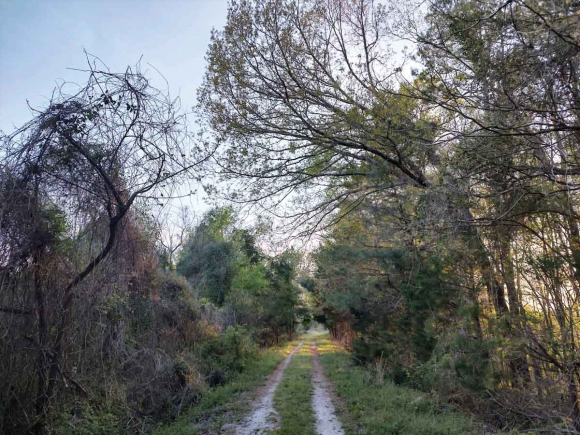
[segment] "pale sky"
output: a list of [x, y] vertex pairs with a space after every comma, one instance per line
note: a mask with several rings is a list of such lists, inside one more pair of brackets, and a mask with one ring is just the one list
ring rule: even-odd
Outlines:
[[[43, 105], [59, 79], [84, 81], [82, 74], [67, 70], [68, 67], [85, 68], [86, 64], [83, 49], [99, 57], [113, 70], [124, 70], [127, 65], [136, 63], [143, 54], [143, 67], [150, 63], [167, 78], [172, 95], [179, 93], [186, 108], [195, 104], [195, 89], [201, 82], [205, 65], [204, 59], [212, 27], [222, 28], [225, 23], [227, 10], [227, 0], [0, 0], [0, 129], [8, 133], [31, 118], [26, 99], [34, 106]], [[165, 84], [161, 81], [153, 84], [164, 89]]]

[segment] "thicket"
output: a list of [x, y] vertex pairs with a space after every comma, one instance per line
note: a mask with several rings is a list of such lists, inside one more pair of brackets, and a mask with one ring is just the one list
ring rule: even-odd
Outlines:
[[291, 338], [298, 324], [305, 326], [311, 321], [309, 311], [303, 300], [300, 287], [296, 284], [301, 256], [299, 252], [290, 249], [275, 257], [269, 257], [263, 254], [256, 244], [256, 237], [262, 230], [258, 228], [254, 232], [236, 227], [237, 222], [232, 208], [227, 207], [210, 210], [192, 231], [179, 256], [177, 264], [177, 271], [189, 280], [200, 299], [220, 308], [224, 323], [231, 325], [244, 325], [252, 331], [255, 340], [263, 346], [277, 345], [282, 337]]
[[301, 318], [300, 288], [294, 284], [299, 258], [293, 251], [272, 259], [260, 251], [253, 232], [236, 228], [233, 212], [229, 208], [209, 211], [197, 226], [186, 229], [177, 265], [163, 242], [165, 229], [152, 217], [156, 204], [172, 196], [176, 182], [186, 185], [210, 154], [192, 143], [185, 119], [179, 112], [178, 102], [155, 90], [137, 69], [118, 74], [99, 70], [92, 63], [87, 84], [71, 95], [58, 90], [46, 109], [38, 111], [33, 120], [14, 133], [2, 136], [0, 178], [0, 430], [4, 434], [104, 434], [149, 433], [162, 422], [170, 421], [199, 401], [210, 388], [232, 381], [256, 357], [258, 348], [292, 335]]

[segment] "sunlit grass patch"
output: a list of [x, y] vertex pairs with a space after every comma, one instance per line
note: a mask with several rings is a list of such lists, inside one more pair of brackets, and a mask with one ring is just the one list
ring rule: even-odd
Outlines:
[[346, 406], [346, 410], [338, 408], [339, 416], [347, 433], [372, 435], [447, 435], [473, 434], [477, 432], [471, 419], [461, 413], [439, 406], [423, 393], [386, 382], [381, 387], [369, 380], [368, 369], [354, 366], [350, 357], [343, 348], [331, 342], [328, 335], [317, 339], [321, 362], [326, 375], [335, 385], [337, 393]]
[[280, 427], [276, 433], [282, 435], [316, 435], [315, 426], [315, 419], [311, 404], [312, 398], [312, 392], [311, 379], [313, 367], [310, 352], [310, 338], [293, 357], [285, 372], [274, 397], [274, 405], [280, 417]]
[[262, 351], [247, 368], [229, 383], [212, 389], [195, 405], [184, 413], [175, 423], [158, 428], [155, 435], [190, 435], [198, 433], [220, 433], [220, 429], [223, 425], [231, 423], [239, 419], [249, 411], [252, 398], [256, 389], [265, 384], [268, 377], [276, 368], [291, 352], [301, 340], [297, 339], [282, 346]]

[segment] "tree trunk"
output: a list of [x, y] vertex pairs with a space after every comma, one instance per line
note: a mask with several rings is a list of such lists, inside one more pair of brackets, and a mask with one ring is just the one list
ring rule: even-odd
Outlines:
[[479, 264], [484, 282], [486, 286], [488, 295], [495, 309], [497, 317], [509, 313], [509, 309], [506, 300], [504, 287], [497, 278], [497, 275], [489, 258], [485, 248], [482, 245], [478, 256]]
[[38, 327], [38, 350], [37, 373], [37, 396], [35, 404], [35, 411], [38, 420], [33, 429], [36, 434], [41, 435], [45, 433], [45, 426], [44, 421], [47, 408], [48, 400], [47, 390], [48, 386], [48, 379], [50, 364], [48, 353], [48, 327], [45, 289], [42, 284], [40, 269], [41, 265], [41, 253], [33, 254], [34, 270], [34, 288], [37, 307]]
[[45, 413], [47, 408], [47, 402], [51, 399], [54, 394], [57, 379], [60, 377], [61, 365], [64, 355], [63, 348], [69, 326], [70, 314], [74, 297], [74, 292], [76, 288], [94, 269], [109, 253], [113, 247], [121, 220], [128, 210], [128, 206], [122, 206], [116, 216], [110, 218], [109, 225], [109, 236], [106, 245], [98, 255], [65, 287], [64, 292], [60, 315], [60, 323], [57, 330], [54, 347], [52, 350], [52, 360], [50, 366], [48, 382], [46, 392]]
[[510, 313], [514, 316], [518, 316], [522, 313], [520, 300], [515, 280], [515, 274], [512, 260], [511, 243], [509, 236], [500, 242], [500, 262], [502, 269], [502, 276], [507, 289]]
[[578, 431], [580, 431], [580, 405], [578, 395], [578, 385], [576, 381], [576, 378], [578, 374], [574, 368], [570, 368], [569, 373], [568, 394], [571, 407], [571, 415], [573, 422], [574, 428]]
[[[523, 317], [524, 313], [515, 279], [514, 265], [512, 260], [511, 239], [511, 235], [508, 229], [498, 236], [501, 271], [507, 289], [510, 314], [510, 335], [515, 338], [521, 333], [524, 319]], [[522, 348], [515, 350], [520, 354], [515, 356], [514, 360], [510, 364], [511, 370], [514, 377], [514, 386], [519, 385], [521, 381], [524, 387], [531, 382], [531, 377], [528, 365], [527, 356]]]
[[578, 288], [580, 288], [580, 231], [576, 222], [574, 218], [570, 213], [568, 217], [568, 226], [570, 234], [570, 246], [572, 262], [573, 269], [575, 278], [578, 284]]

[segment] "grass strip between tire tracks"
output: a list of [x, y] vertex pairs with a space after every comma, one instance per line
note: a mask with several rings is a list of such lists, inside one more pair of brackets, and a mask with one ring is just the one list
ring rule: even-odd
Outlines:
[[274, 397], [274, 405], [280, 417], [280, 426], [276, 433], [279, 435], [316, 435], [315, 424], [315, 416], [311, 405], [313, 392], [311, 382], [313, 368], [310, 350], [311, 342], [307, 336], [307, 339], [302, 347], [293, 357], [285, 371], [281, 382]]

